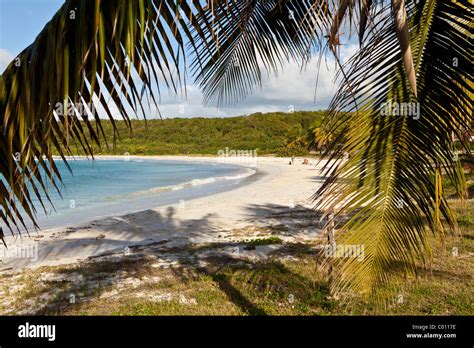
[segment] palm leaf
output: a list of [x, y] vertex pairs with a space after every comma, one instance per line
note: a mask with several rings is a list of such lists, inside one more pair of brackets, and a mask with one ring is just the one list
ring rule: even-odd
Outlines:
[[[192, 66], [192, 70], [197, 84], [201, 87], [204, 93], [204, 102], [208, 104], [229, 105], [243, 100], [257, 88], [261, 86], [263, 72], [276, 73], [289, 60], [301, 61], [308, 58], [311, 45], [317, 45], [322, 39], [322, 29], [325, 23], [329, 22], [330, 15], [327, 10], [327, 1], [311, 2], [313, 1], [272, 0], [270, 1], [243, 1], [232, 3], [232, 7], [222, 2], [216, 2], [212, 11], [199, 18], [201, 24], [213, 21], [215, 30], [207, 34], [205, 42], [199, 47]], [[304, 26], [306, 30], [300, 30]]]
[[[328, 122], [337, 125], [341, 109], [352, 111], [350, 121], [358, 127], [349, 127], [348, 140], [340, 149], [334, 146], [334, 161], [343, 151], [352, 154], [347, 162], [338, 165], [333, 161], [325, 167], [330, 178], [315, 196], [318, 207], [335, 213], [336, 222], [343, 216], [349, 216], [348, 220], [339, 224], [337, 243], [343, 245], [362, 245], [364, 250], [364, 259], [350, 258], [333, 259], [336, 266], [332, 289], [342, 295], [349, 289], [360, 291], [379, 289], [398, 271], [415, 274], [418, 257], [428, 262], [430, 254], [429, 234], [455, 230], [455, 220], [441, 189], [440, 172], [445, 173], [455, 185], [459, 194], [463, 195], [466, 189], [462, 168], [453, 158], [451, 133], [459, 135], [468, 129], [472, 120], [472, 74], [469, 67], [473, 51], [469, 48], [470, 14], [468, 1], [426, 1], [407, 6], [410, 31], [410, 45], [413, 50], [415, 73], [418, 78], [418, 100], [411, 92], [413, 87], [406, 70], [406, 56], [400, 54], [398, 21], [393, 19], [389, 6], [384, 7], [384, 20], [378, 21], [370, 31], [365, 45], [348, 64], [346, 74], [350, 81], [344, 81], [331, 106], [332, 110]], [[381, 111], [388, 102], [413, 103], [420, 106], [420, 117], [390, 115], [382, 116]], [[459, 64], [453, 65], [453, 57], [458, 58]], [[462, 146], [469, 152], [468, 145], [465, 141]]]
[[[130, 116], [145, 117], [143, 93], [147, 89], [154, 104], [158, 103], [154, 89], [165, 83], [172, 91], [179, 92], [185, 83], [184, 68], [186, 64], [184, 52], [185, 38], [192, 41], [193, 37], [188, 28], [188, 21], [197, 23], [195, 14], [203, 11], [199, 1], [190, 7], [185, 1], [177, 2], [170, 0], [151, 1], [67, 0], [30, 46], [20, 53], [0, 77], [0, 131], [2, 135], [0, 153], [0, 191], [1, 219], [11, 232], [20, 225], [26, 227], [22, 213], [34, 222], [36, 212], [31, 195], [35, 195], [42, 206], [49, 200], [44, 180], [49, 180], [57, 187], [56, 183], [61, 177], [52, 156], [55, 150], [67, 164], [65, 155], [72, 154], [71, 145], [79, 146], [86, 155], [93, 155], [88, 138], [100, 145], [100, 136], [107, 143], [98, 113], [90, 112], [95, 109], [100, 110], [114, 123], [114, 117], [122, 117], [130, 126]], [[4, 231], [0, 228], [0, 239], [4, 237]], [[118, 115], [112, 113], [114, 109], [118, 110]], [[96, 121], [92, 126], [90, 117]]]

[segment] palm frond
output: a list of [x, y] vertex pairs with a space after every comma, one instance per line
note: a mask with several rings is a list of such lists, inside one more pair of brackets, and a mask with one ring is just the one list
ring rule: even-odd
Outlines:
[[[310, 47], [322, 41], [324, 23], [329, 22], [329, 13], [327, 9], [327, 1], [312, 1], [273, 0], [269, 1], [244, 1], [236, 2], [229, 6], [224, 2], [216, 2], [212, 11], [199, 18], [200, 23], [213, 23], [213, 31], [207, 33], [205, 42], [199, 47], [192, 66], [192, 70], [196, 81], [204, 92], [204, 100], [206, 104], [228, 105], [241, 101], [247, 96], [260, 87], [263, 73], [275, 73], [289, 60], [293, 59], [299, 62], [308, 58]], [[300, 30], [304, 26], [306, 30]]]
[[[193, 39], [188, 27], [189, 23], [197, 23], [195, 15], [203, 11], [199, 1], [190, 7], [186, 1], [158, 0], [154, 1], [146, 0], [131, 1], [119, 0], [67, 0], [30, 46], [20, 53], [0, 76], [0, 160], [0, 191], [1, 219], [11, 232], [20, 225], [25, 227], [23, 213], [35, 222], [36, 207], [32, 205], [32, 195], [36, 196], [42, 206], [50, 199], [45, 194], [45, 180], [50, 180], [55, 184], [62, 179], [51, 154], [56, 151], [67, 164], [65, 155], [72, 154], [71, 146], [75, 144], [81, 148], [86, 155], [93, 155], [88, 138], [100, 145], [100, 137], [107, 144], [99, 116], [94, 110], [103, 110], [113, 124], [115, 117], [122, 117], [130, 126], [130, 116], [145, 117], [144, 92], [148, 91], [154, 104], [158, 103], [153, 86], [167, 85], [173, 92], [181, 91], [185, 81], [185, 39]], [[90, 121], [91, 117], [96, 120], [94, 127]], [[0, 239], [5, 235], [0, 228]]]
[[[459, 135], [470, 127], [472, 120], [472, 73], [470, 67], [472, 56], [471, 40], [472, 16], [468, 1], [447, 1], [426, 0], [407, 5], [410, 33], [410, 45], [413, 51], [413, 64], [417, 78], [417, 99], [412, 92], [411, 80], [407, 78], [406, 61], [400, 50], [398, 23], [393, 17], [388, 4], [383, 8], [381, 18], [369, 32], [364, 46], [346, 66], [349, 80], [342, 83], [341, 88], [333, 100], [328, 124], [357, 124], [349, 128], [348, 139], [341, 148], [334, 147], [328, 151], [334, 151], [333, 159], [345, 152], [351, 155], [347, 162], [332, 161], [325, 167], [330, 178], [315, 196], [317, 207], [334, 212], [337, 222], [341, 216], [350, 216], [348, 220], [340, 224], [337, 236], [337, 244], [361, 246], [364, 255], [363, 259], [351, 257], [332, 259], [336, 265], [333, 286], [334, 292], [343, 293], [348, 289], [363, 291], [373, 290], [387, 284], [388, 279], [397, 271], [415, 273], [418, 257], [429, 260], [430, 250], [428, 234], [455, 230], [455, 220], [441, 189], [440, 173], [446, 174], [454, 184], [459, 194], [464, 196], [466, 185], [461, 167], [453, 155], [452, 133]], [[389, 104], [394, 105], [411, 105], [415, 108], [419, 107], [419, 113], [383, 114]], [[340, 110], [352, 111], [350, 120], [339, 121]], [[468, 143], [463, 142], [464, 148], [469, 151]]]

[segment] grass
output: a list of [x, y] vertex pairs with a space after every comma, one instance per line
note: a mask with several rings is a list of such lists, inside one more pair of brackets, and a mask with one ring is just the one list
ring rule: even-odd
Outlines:
[[[90, 262], [68, 267], [46, 267], [24, 274], [19, 278], [11, 279], [6, 274], [0, 278], [2, 285], [14, 283], [23, 288], [15, 293], [4, 291], [3, 297], [16, 299], [1, 306], [2, 310], [16, 308], [11, 314], [22, 314], [27, 306], [34, 304], [38, 307], [33, 314], [74, 315], [338, 315], [355, 314], [446, 315], [470, 315], [474, 314], [472, 285], [474, 278], [473, 256], [474, 252], [474, 208], [471, 203], [467, 212], [459, 206], [455, 207], [461, 220], [459, 236], [449, 236], [436, 244], [431, 270], [420, 269], [419, 277], [411, 279], [396, 279], [404, 282], [407, 290], [403, 294], [403, 304], [393, 303], [382, 309], [376, 308], [370, 300], [355, 297], [347, 307], [329, 296], [326, 271], [320, 269], [318, 252], [314, 245], [284, 243], [276, 236], [252, 240], [247, 245], [266, 245], [278, 243], [282, 247], [264, 261], [239, 260], [229, 256], [209, 256], [204, 266], [183, 262], [174, 267], [154, 267], [154, 259], [147, 255], [140, 255], [134, 258], [111, 261]], [[38, 281], [44, 274], [51, 274], [60, 279]], [[457, 247], [460, 254], [456, 257], [452, 255], [452, 247]], [[75, 295], [76, 303], [69, 303], [71, 293]], [[292, 259], [284, 259], [283, 255], [291, 255]], [[78, 277], [84, 281], [77, 281]]]
[[[464, 208], [460, 201], [451, 199], [450, 203], [457, 217], [459, 234], [445, 236], [443, 240], [433, 239], [433, 257], [428, 270], [420, 264], [417, 277], [397, 278], [392, 282], [403, 285], [403, 301], [399, 303], [393, 293], [385, 298], [387, 304], [384, 308], [376, 307], [372, 299], [354, 296], [346, 306], [329, 295], [326, 270], [320, 268], [321, 256], [316, 242], [308, 243], [293, 243], [285, 242], [275, 234], [279, 225], [260, 231], [257, 238], [239, 242], [193, 246], [179, 250], [153, 251], [138, 253], [132, 257], [79, 263], [71, 266], [45, 267], [16, 274], [0, 274], [0, 313], [17, 314], [88, 315], [473, 315], [474, 281], [474, 204], [470, 199]], [[240, 245], [250, 253], [259, 246], [272, 245], [278, 246], [264, 259], [254, 259], [223, 253], [224, 248]], [[180, 253], [179, 263], [156, 262], [174, 253]], [[76, 297], [75, 303], [70, 302], [71, 294]], [[468, 175], [468, 181], [472, 186], [472, 175]], [[248, 235], [249, 231], [242, 229], [241, 234]], [[195, 259], [201, 255], [198, 263]]]
[[247, 246], [244, 248], [247, 250], [253, 250], [258, 246], [280, 244], [284, 243], [282, 239], [276, 236], [270, 236], [272, 237], [256, 239], [247, 242]]

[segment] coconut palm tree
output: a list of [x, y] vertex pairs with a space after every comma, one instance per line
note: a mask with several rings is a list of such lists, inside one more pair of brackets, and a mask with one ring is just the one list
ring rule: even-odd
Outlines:
[[[99, 109], [113, 122], [113, 108], [129, 123], [131, 115], [144, 118], [146, 102], [158, 105], [162, 87], [181, 93], [186, 83], [186, 71], [191, 72], [204, 93], [206, 102], [224, 105], [241, 101], [261, 85], [262, 73], [277, 71], [290, 59], [306, 64], [313, 55], [331, 54], [337, 58], [343, 39], [340, 28], [357, 28], [360, 48], [346, 64], [339, 63], [340, 87], [332, 102], [325, 129], [330, 134], [345, 134], [343, 146], [327, 149], [336, 159], [343, 152], [353, 154], [347, 162], [328, 161], [325, 169], [329, 178], [315, 196], [316, 206], [329, 212], [338, 225], [337, 242], [363, 246], [364, 258], [337, 258], [332, 286], [335, 291], [377, 289], [397, 270], [414, 272], [416, 258], [429, 256], [428, 233], [441, 234], [444, 228], [455, 229], [454, 218], [442, 193], [442, 174], [448, 175], [463, 198], [466, 187], [461, 168], [452, 156], [452, 133], [459, 135], [469, 129], [472, 118], [472, 100], [471, 45], [472, 11], [468, 0], [397, 0], [385, 1], [359, 0], [261, 0], [245, 1], [211, 0], [206, 3], [169, 0], [67, 0], [31, 45], [8, 66], [0, 79], [0, 166], [1, 218], [12, 233], [28, 219], [36, 220], [32, 196], [37, 196], [44, 208], [45, 181], [49, 180], [56, 185], [61, 179], [52, 157], [53, 150], [59, 152], [63, 159], [76, 146], [92, 157], [88, 137], [98, 144], [108, 141], [101, 129], [101, 119], [92, 109]], [[349, 216], [342, 224], [340, 216]]]
[[[338, 231], [338, 243], [363, 245], [364, 257], [362, 261], [356, 258], [340, 260], [332, 288], [341, 290], [349, 286], [354, 290], [378, 289], [396, 271], [415, 273], [417, 258], [430, 259], [429, 233], [441, 234], [445, 231], [455, 231], [455, 220], [442, 191], [442, 173], [454, 183], [460, 198], [466, 198], [466, 185], [461, 165], [452, 152], [452, 132], [458, 135], [470, 127], [472, 116], [472, 72], [469, 67], [472, 56], [471, 34], [472, 28], [472, 8], [467, 1], [406, 1], [393, 1], [369, 8], [371, 1], [360, 1], [359, 37], [362, 47], [347, 65], [341, 87], [333, 100], [327, 122], [335, 128], [341, 123], [348, 126], [347, 140], [338, 151], [351, 153], [351, 159], [339, 167], [327, 167], [330, 178], [315, 196], [319, 206], [335, 213], [336, 218], [342, 215], [351, 216]], [[355, 2], [345, 1], [350, 18], [354, 18]], [[351, 111], [349, 120], [340, 118], [340, 110]], [[366, 21], [373, 23], [364, 31]], [[411, 105], [413, 110], [398, 108]], [[462, 146], [467, 150], [469, 143], [463, 142]]]

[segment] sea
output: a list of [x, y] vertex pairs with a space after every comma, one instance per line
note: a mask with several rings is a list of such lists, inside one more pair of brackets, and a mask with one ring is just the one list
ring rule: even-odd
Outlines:
[[[63, 181], [58, 183], [59, 191], [46, 179], [47, 191], [51, 203], [43, 193], [42, 199], [46, 209], [42, 207], [38, 198], [32, 195], [33, 203], [37, 210], [36, 219], [41, 229], [45, 229], [62, 226], [79, 224], [105, 217], [129, 213], [167, 205], [174, 205], [175, 209], [186, 209], [186, 203], [192, 199], [230, 190], [247, 183], [256, 172], [255, 169], [234, 164], [203, 161], [189, 161], [136, 158], [126, 158], [91, 159], [79, 158], [67, 161], [73, 173], [70, 173], [62, 159], [55, 161]], [[32, 224], [25, 219], [28, 229], [33, 228]]]

